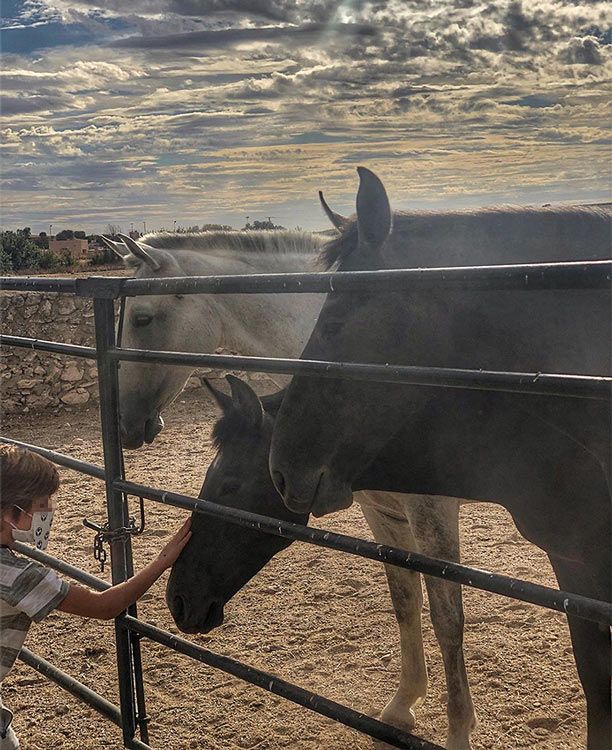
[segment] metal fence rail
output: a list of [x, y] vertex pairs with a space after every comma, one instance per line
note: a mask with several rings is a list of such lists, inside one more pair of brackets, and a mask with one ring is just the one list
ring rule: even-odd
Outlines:
[[[408, 569], [470, 587], [537, 605], [570, 615], [612, 626], [612, 604], [492, 572], [370, 541], [318, 528], [285, 521], [182, 494], [162, 490], [126, 480], [117, 480], [114, 484], [115, 490], [164, 504], [222, 519], [230, 523], [278, 536], [343, 552], [367, 559]], [[80, 461], [64, 454], [0, 436], [0, 442], [9, 442], [32, 450], [58, 464], [104, 480], [104, 469], [100, 466]], [[68, 566], [62, 570], [70, 575], [72, 567]], [[20, 544], [20, 551], [27, 553], [27, 547]]]
[[[459, 388], [539, 395], [569, 396], [592, 399], [608, 399], [612, 393], [612, 377], [594, 376], [476, 370], [453, 368], [348, 363], [333, 361], [259, 357], [235, 355], [190, 353], [113, 347], [108, 349], [107, 356], [113, 360], [147, 363], [155, 363], [262, 372], [374, 381], [388, 383], [450, 388]], [[0, 345], [64, 353], [77, 357], [96, 358], [95, 348], [81, 346], [63, 345], [55, 342], [0, 334]]]
[[[154, 501], [226, 519], [232, 523], [391, 564], [529, 602], [607, 625], [612, 624], [612, 605], [500, 575], [315, 528], [297, 525], [126, 481], [123, 475], [119, 425], [117, 370], [120, 361], [148, 361], [185, 365], [350, 378], [441, 387], [484, 388], [491, 390], [593, 398], [610, 398], [612, 379], [609, 374], [588, 376], [555, 374], [500, 372], [314, 361], [121, 349], [116, 344], [114, 324], [114, 300], [120, 297], [153, 294], [308, 293], [424, 290], [433, 288], [478, 290], [609, 289], [612, 276], [612, 261], [351, 272], [142, 279], [103, 277], [84, 279], [60, 279], [13, 277], [0, 278], [0, 288], [10, 291], [39, 291], [69, 293], [93, 298], [97, 347], [84, 347], [17, 336], [0, 336], [0, 344], [96, 359], [98, 363], [104, 467], [19, 441], [9, 442], [25, 445], [59, 464], [105, 481], [109, 530], [117, 533], [127, 525], [128, 509], [125, 494], [139, 494]], [[240, 662], [212, 652], [138, 620], [135, 605], [115, 620], [120, 709], [54, 666], [25, 650], [22, 659], [122, 727], [125, 748], [149, 749], [139, 640], [145, 636], [199, 661], [229, 673], [399, 748], [437, 750], [441, 748]], [[111, 543], [112, 583], [124, 581], [134, 573], [129, 535], [115, 534]], [[19, 551], [99, 590], [110, 585], [73, 566], [19, 544]]]

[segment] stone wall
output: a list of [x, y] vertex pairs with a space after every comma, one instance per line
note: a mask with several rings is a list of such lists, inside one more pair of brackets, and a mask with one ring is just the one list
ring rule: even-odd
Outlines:
[[[98, 402], [97, 369], [95, 362], [65, 355], [13, 347], [2, 347], [0, 362], [1, 411], [7, 414], [52, 409], [70, 409]], [[2, 333], [88, 346], [94, 346], [95, 331], [92, 300], [65, 294], [0, 292], [0, 319]], [[201, 368], [188, 380], [186, 390], [202, 387], [202, 377], [220, 377], [223, 373]], [[254, 373], [248, 379], [267, 382], [267, 376]]]
[[[14, 347], [2, 347], [0, 370], [2, 394], [2, 408], [5, 413], [11, 413], [52, 408], [82, 406], [97, 398], [97, 367], [91, 360], [76, 359], [65, 355], [30, 350]], [[92, 345], [94, 341], [93, 307], [91, 300], [63, 294], [4, 292], [0, 294], [0, 310], [2, 333], [83, 345]]]

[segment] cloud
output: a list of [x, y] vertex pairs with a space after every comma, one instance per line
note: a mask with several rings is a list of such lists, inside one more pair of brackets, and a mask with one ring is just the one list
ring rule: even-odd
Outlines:
[[563, 48], [559, 54], [560, 59], [567, 64], [596, 65], [603, 65], [603, 60], [602, 49], [599, 40], [593, 36], [586, 36], [584, 37], [574, 37], [565, 48]]
[[84, 214], [94, 221], [125, 220], [146, 209], [148, 220], [162, 222], [167, 214], [195, 223], [217, 220], [234, 223], [260, 210], [282, 215], [281, 223], [320, 226], [315, 190], [326, 185], [342, 209], [352, 210], [354, 175], [351, 165], [362, 162], [380, 171], [394, 195], [414, 205], [527, 197], [537, 188], [550, 199], [564, 191], [576, 197], [606, 189], [602, 166], [610, 111], [605, 87], [612, 70], [612, 35], [606, 29], [606, 3], [555, 0], [476, 2], [469, 0], [256, 0], [136, 0], [128, 5], [118, 0], [38, 0], [20, 21], [25, 37], [36, 29], [79, 28], [81, 41], [40, 50], [40, 31], [31, 50], [5, 56], [2, 156], [7, 182], [5, 215], [35, 224], [37, 216]]

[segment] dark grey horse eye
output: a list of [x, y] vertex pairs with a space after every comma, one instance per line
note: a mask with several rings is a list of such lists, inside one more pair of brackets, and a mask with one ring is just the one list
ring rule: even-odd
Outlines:
[[143, 327], [147, 325], [152, 321], [153, 317], [150, 313], [138, 313], [133, 316], [133, 322], [136, 327]]

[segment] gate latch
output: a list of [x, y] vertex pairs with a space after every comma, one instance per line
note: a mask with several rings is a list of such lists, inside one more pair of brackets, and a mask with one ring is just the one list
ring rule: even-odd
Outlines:
[[113, 542], [120, 539], [125, 539], [130, 536], [135, 536], [141, 534], [145, 528], [144, 500], [141, 496], [140, 501], [140, 518], [137, 526], [134, 517], [129, 517], [128, 525], [112, 530], [109, 527], [109, 523], [99, 524], [86, 518], [83, 519], [83, 525], [86, 527], [96, 531], [93, 546], [93, 554], [94, 558], [100, 565], [100, 571], [104, 572], [105, 564], [108, 557], [104, 544]]

